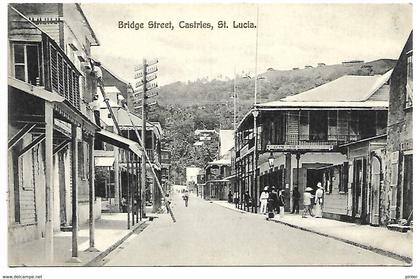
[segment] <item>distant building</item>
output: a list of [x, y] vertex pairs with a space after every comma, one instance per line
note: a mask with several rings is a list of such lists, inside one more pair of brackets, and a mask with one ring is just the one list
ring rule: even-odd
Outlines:
[[205, 169], [205, 179], [206, 183], [203, 191], [204, 199], [213, 198], [222, 200], [226, 200], [228, 196], [229, 191], [233, 191], [233, 186], [229, 178], [231, 175], [231, 150], [234, 146], [234, 130], [219, 130], [219, 146], [217, 160], [208, 163]]
[[305, 65], [305, 69], [309, 69], [314, 67], [310, 65]]
[[274, 71], [274, 68], [271, 68], [271, 67], [266, 70], [268, 71]]
[[318, 62], [317, 67], [322, 67], [327, 65], [324, 63], [319, 63]]
[[299, 70], [299, 68], [298, 67], [294, 67], [294, 68], [291, 69], [293, 70]]
[[352, 60], [348, 61], [343, 61], [342, 64], [345, 65], [357, 64], [364, 63], [364, 61], [362, 60]]

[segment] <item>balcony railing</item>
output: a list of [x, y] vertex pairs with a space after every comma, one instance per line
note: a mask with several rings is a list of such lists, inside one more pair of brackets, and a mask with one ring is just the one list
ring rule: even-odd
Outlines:
[[292, 145], [336, 145], [347, 142], [359, 140], [360, 139], [360, 135], [328, 135], [328, 136], [317, 134], [290, 134], [286, 136], [285, 144]]

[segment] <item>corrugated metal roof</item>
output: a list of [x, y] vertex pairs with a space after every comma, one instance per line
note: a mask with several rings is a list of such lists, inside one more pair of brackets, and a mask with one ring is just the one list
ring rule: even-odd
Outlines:
[[293, 108], [297, 109], [302, 108], [388, 108], [389, 102], [387, 101], [375, 101], [353, 102], [349, 101], [345, 102], [341, 101], [329, 102], [317, 102], [295, 101], [290, 102], [280, 101], [275, 101], [271, 102], [257, 105], [261, 108], [267, 107], [268, 108]]
[[[363, 76], [347, 75], [330, 82], [304, 92], [296, 95], [287, 97], [279, 100], [285, 102], [361, 102], [368, 101], [371, 96], [381, 87], [387, 82], [393, 70], [391, 70], [382, 75], [368, 76]], [[384, 94], [383, 93], [381, 101], [388, 101], [388, 95]]]

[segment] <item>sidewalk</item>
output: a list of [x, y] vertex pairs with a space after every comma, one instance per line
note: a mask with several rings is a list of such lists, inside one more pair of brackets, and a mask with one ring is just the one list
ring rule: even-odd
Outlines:
[[[413, 237], [412, 232], [403, 233], [389, 230], [384, 227], [375, 227], [367, 225], [362, 225], [338, 221], [329, 219], [308, 217], [303, 219], [300, 214], [295, 214], [285, 213], [285, 216], [281, 218], [277, 214], [275, 218], [269, 221], [280, 223], [285, 225], [331, 238], [372, 251], [381, 254], [402, 260], [408, 263], [412, 263]], [[225, 201], [211, 201], [214, 203], [232, 210], [244, 213], [242, 210], [235, 208], [235, 204], [230, 204]], [[248, 214], [254, 214], [249, 212], [244, 212]]]
[[[78, 246], [80, 263], [75, 263], [69, 262], [71, 258], [71, 232], [58, 232], [54, 234], [54, 262], [50, 265], [55, 266], [83, 266], [88, 264], [93, 261], [98, 260], [114, 249], [126, 239], [135, 231], [144, 229], [149, 224], [144, 219], [129, 230], [127, 228], [127, 213], [102, 213], [101, 218], [95, 221], [95, 248], [99, 250], [98, 252], [89, 252], [85, 251], [89, 246], [89, 229], [87, 224], [80, 226], [78, 234]], [[9, 247], [9, 266], [46, 266], [45, 259], [45, 238], [33, 241], [27, 242]]]

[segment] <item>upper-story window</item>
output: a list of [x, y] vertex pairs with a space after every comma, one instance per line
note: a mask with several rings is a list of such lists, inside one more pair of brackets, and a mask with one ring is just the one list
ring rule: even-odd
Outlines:
[[38, 49], [38, 44], [25, 44], [17, 43], [13, 45], [14, 78], [27, 82], [31, 84], [36, 85], [40, 83], [40, 68]]
[[407, 72], [406, 91], [406, 96], [405, 100], [406, 104], [406, 108], [412, 107], [413, 93], [413, 69], [412, 56], [413, 52], [411, 49], [408, 53], [407, 51]]

